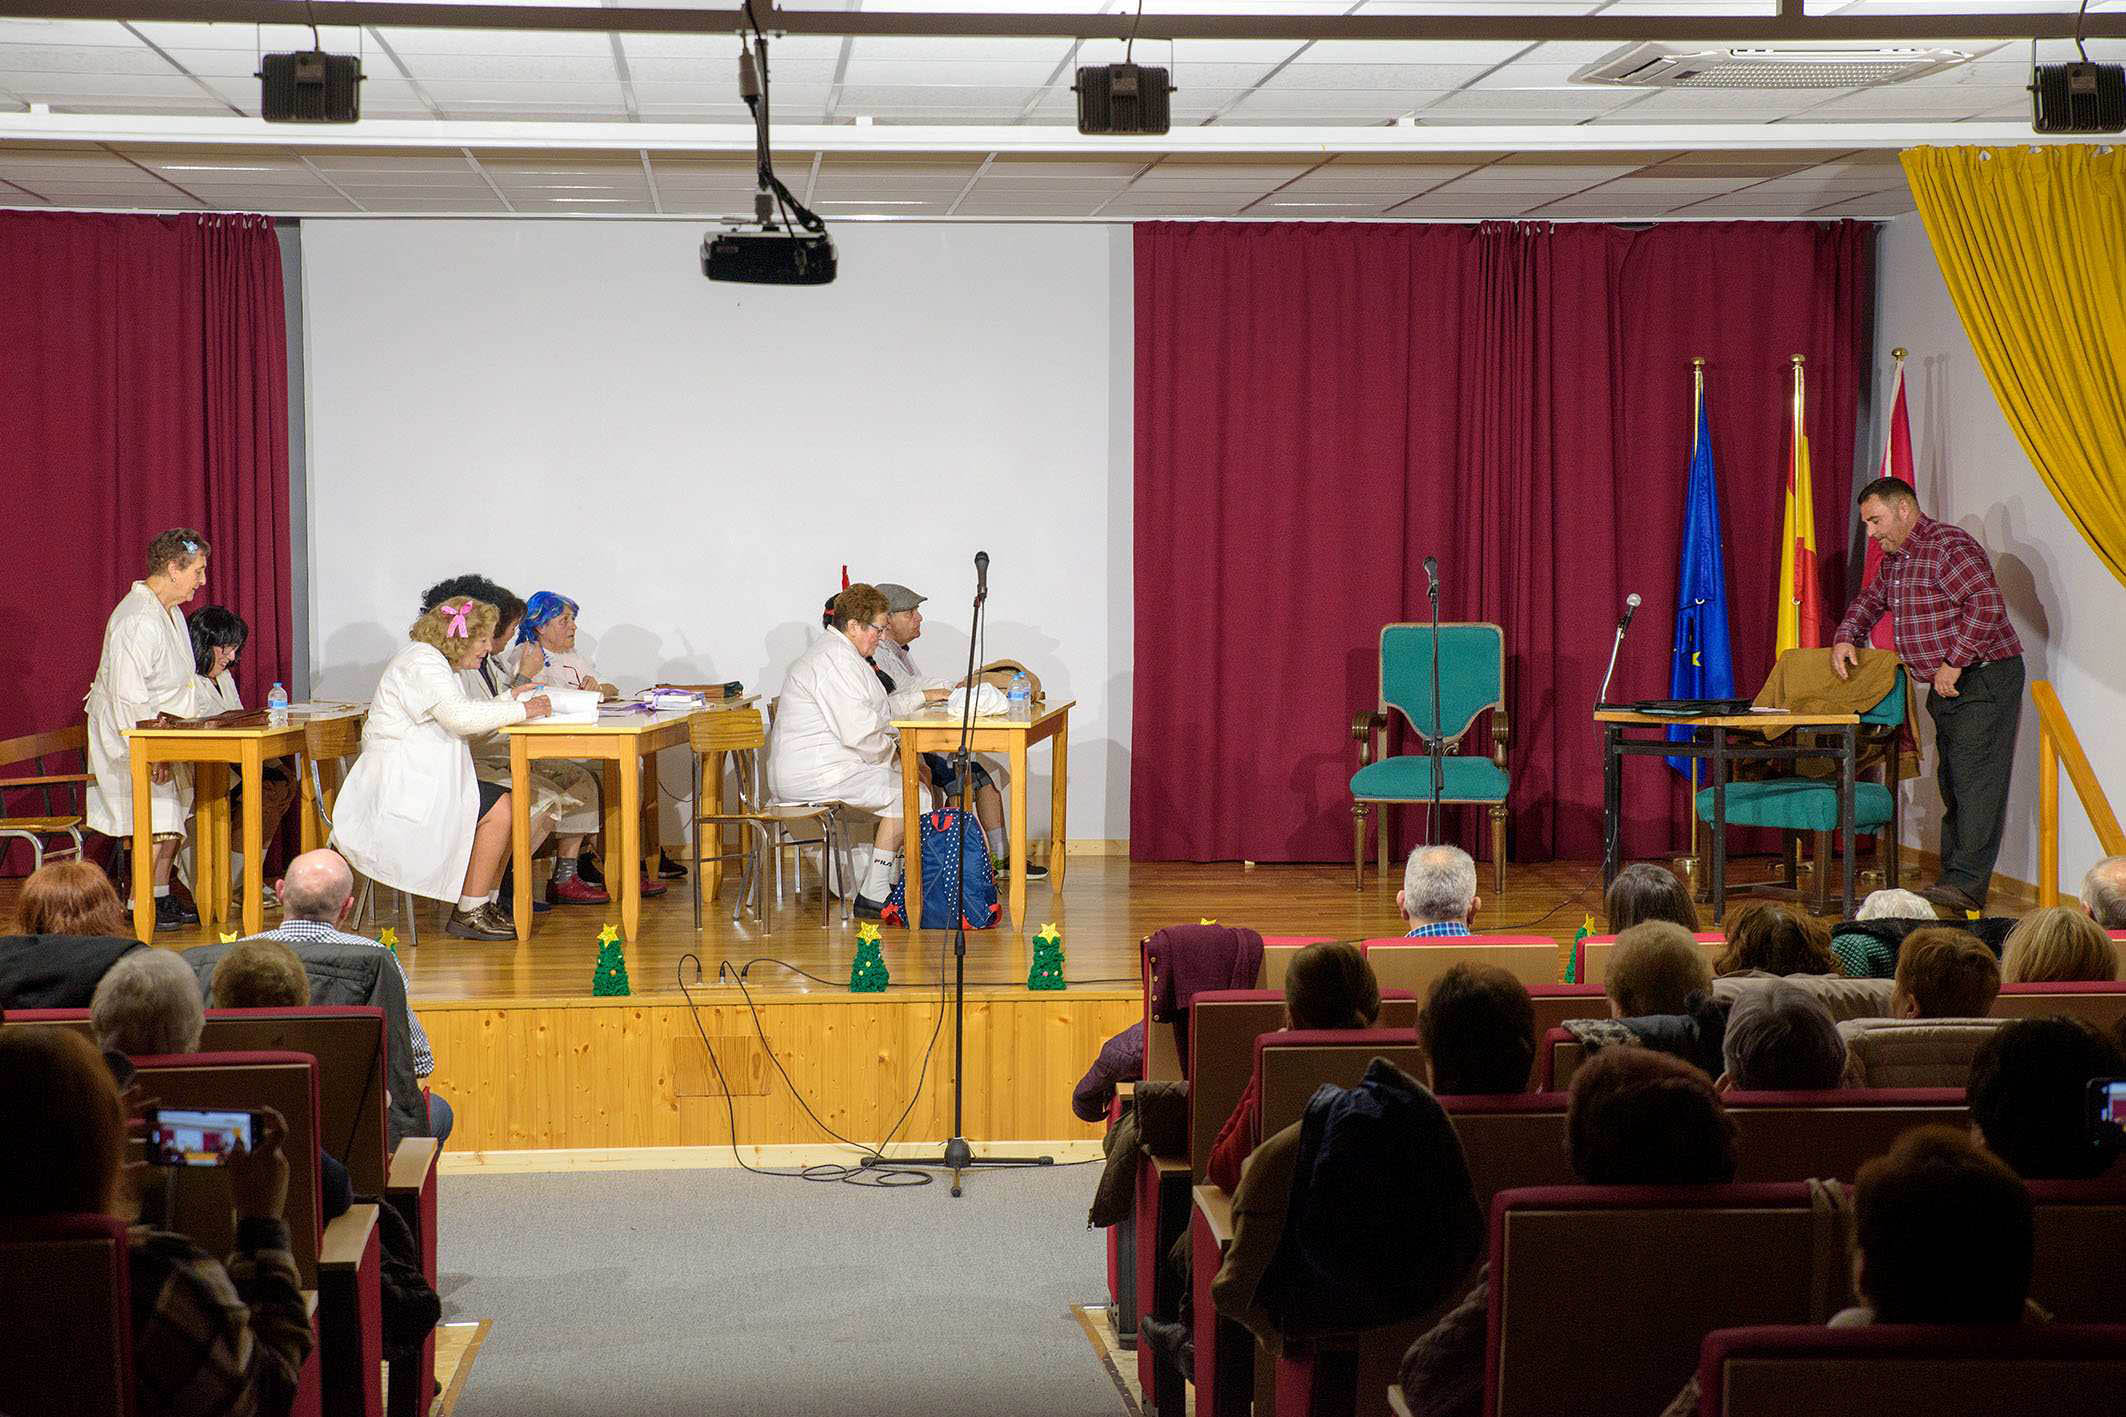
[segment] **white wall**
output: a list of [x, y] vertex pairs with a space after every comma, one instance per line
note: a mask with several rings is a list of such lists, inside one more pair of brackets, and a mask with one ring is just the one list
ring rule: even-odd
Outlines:
[[[2024, 651], [2027, 676], [2052, 681], [2115, 808], [2126, 804], [2126, 657], [2120, 650], [2126, 615], [2126, 589], [2095, 556], [2043, 485], [2001, 413], [1948, 295], [1920, 219], [1912, 214], [1888, 223], [1880, 244], [1879, 409], [1887, 409], [1891, 347], [1907, 347], [1907, 395], [1915, 444], [1917, 489], [1926, 512], [1970, 531], [1990, 552]], [[2027, 699], [2017, 746], [2006, 836], [1996, 871], [2015, 879], [2036, 881], [2037, 722]], [[2062, 773], [2061, 886], [2070, 895], [2100, 852], [2086, 818]], [[1906, 839], [1931, 848], [1938, 845], [1939, 798], [1932, 784], [1934, 759], [1928, 742], [1925, 779], [1906, 789]]]
[[[853, 579], [901, 581], [932, 597], [916, 656], [939, 675], [965, 663], [974, 551], [992, 553], [987, 652], [1025, 660], [1073, 710], [1069, 831], [1074, 838], [1127, 837], [1131, 642], [1131, 269], [1127, 227], [841, 224], [839, 281], [816, 290], [711, 285], [698, 269], [698, 222], [310, 221], [303, 223], [315, 693], [366, 696], [433, 581], [477, 569], [520, 593], [557, 588], [583, 602], [581, 643], [623, 690], [652, 682], [738, 679], [769, 694], [812, 635], [845, 561]], [[1046, 828], [1048, 754], [1036, 749], [1030, 807]], [[684, 786], [684, 760], [667, 754], [667, 785]]]

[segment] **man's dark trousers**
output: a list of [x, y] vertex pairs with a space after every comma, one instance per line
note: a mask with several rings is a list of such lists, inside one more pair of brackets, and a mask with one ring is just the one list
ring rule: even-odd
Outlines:
[[2002, 840], [2024, 682], [2023, 658], [2014, 656], [1967, 667], [1959, 678], [1954, 698], [1929, 690], [1926, 707], [1936, 727], [1937, 779], [1944, 806], [1940, 847], [1942, 883], [1959, 889], [1983, 905]]

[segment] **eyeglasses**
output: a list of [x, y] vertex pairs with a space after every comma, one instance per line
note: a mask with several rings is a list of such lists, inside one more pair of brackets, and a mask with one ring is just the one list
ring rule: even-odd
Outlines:
[[886, 623], [882, 622], [876, 622], [872, 623], [868, 623], [863, 627], [869, 630], [882, 633], [887, 627]]

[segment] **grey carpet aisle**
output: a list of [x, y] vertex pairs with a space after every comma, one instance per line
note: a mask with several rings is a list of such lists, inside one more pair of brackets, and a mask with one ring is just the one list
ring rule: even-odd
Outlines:
[[443, 1178], [440, 1191], [444, 1317], [494, 1320], [458, 1410], [460, 1417], [536, 1417], [540, 1414], [904, 1414], [943, 1417], [988, 1413], [1068, 1417], [1117, 1417], [1124, 1406], [1068, 1306], [1105, 1300], [1103, 1236], [1083, 1226], [1098, 1168], [972, 1173], [958, 1201], [943, 1182], [896, 1192], [765, 1179], [735, 1169]]

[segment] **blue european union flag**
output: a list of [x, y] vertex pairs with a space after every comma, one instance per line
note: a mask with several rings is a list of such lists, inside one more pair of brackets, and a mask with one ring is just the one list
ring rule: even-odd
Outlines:
[[[1705, 405], [1700, 399], [1695, 444], [1689, 478], [1674, 635], [1670, 696], [1679, 699], [1728, 698], [1735, 692], [1713, 454]], [[1690, 759], [1672, 756], [1666, 760], [1679, 773], [1689, 773]], [[1688, 739], [1691, 729], [1670, 727], [1671, 740]]]

